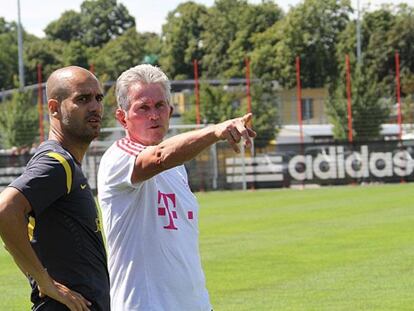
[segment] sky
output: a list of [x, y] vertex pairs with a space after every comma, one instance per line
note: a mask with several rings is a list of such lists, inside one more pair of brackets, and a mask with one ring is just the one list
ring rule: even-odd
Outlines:
[[[84, 0], [20, 0], [21, 14], [21, 18], [22, 24], [26, 31], [39, 37], [44, 37], [43, 29], [51, 22], [59, 18], [64, 11], [71, 10], [80, 11], [80, 5]], [[179, 3], [187, 2], [183, 0], [118, 0], [118, 3], [123, 3], [127, 8], [130, 14], [135, 17], [138, 32], [144, 32], [149, 31], [159, 33], [168, 13], [177, 7]], [[0, 16], [5, 18], [8, 21], [17, 21], [17, 0], [0, 0]], [[367, 7], [376, 8], [382, 3], [399, 3], [404, 2], [414, 7], [414, 0], [359, 0], [361, 10]], [[302, 0], [274, 0], [286, 13], [290, 7], [302, 2]], [[214, 0], [192, 0], [208, 6], [214, 5]], [[354, 8], [356, 9], [358, 0], [351, 0]], [[249, 0], [250, 3], [260, 3], [262, 0]]]

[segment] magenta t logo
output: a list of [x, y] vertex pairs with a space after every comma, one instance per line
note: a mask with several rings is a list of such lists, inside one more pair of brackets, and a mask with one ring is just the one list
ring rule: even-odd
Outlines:
[[163, 227], [166, 229], [175, 230], [179, 229], [175, 226], [174, 219], [177, 219], [177, 212], [172, 208], [176, 209], [176, 201], [175, 194], [173, 193], [163, 193], [159, 191], [158, 192], [158, 215], [161, 216], [165, 216], [168, 212], [169, 224]]

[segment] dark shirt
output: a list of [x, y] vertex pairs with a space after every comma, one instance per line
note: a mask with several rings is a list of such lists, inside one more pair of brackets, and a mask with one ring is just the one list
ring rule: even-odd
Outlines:
[[[71, 154], [55, 141], [47, 141], [40, 145], [37, 151], [28, 164], [23, 174], [9, 185], [16, 188], [27, 198], [32, 208], [31, 216], [34, 228], [31, 244], [38, 257], [53, 279], [80, 293], [87, 299], [92, 302], [92, 310], [110, 310], [109, 285], [109, 277], [107, 269], [107, 260], [96, 203], [90, 188], [80, 166]], [[32, 282], [32, 301], [35, 306], [44, 302], [38, 296], [38, 292], [36, 284]]]

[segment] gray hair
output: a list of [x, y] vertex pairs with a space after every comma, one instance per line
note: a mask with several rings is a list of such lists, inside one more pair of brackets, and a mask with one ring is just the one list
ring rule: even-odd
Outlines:
[[164, 72], [158, 67], [148, 64], [142, 64], [131, 68], [125, 71], [121, 74], [117, 80], [116, 85], [116, 96], [118, 107], [124, 110], [124, 111], [128, 111], [130, 104], [130, 99], [128, 96], [129, 88], [135, 83], [142, 83], [146, 84], [155, 83], [159, 83], [162, 87], [165, 93], [166, 98], [168, 105], [171, 100], [171, 91], [170, 82], [168, 78]]

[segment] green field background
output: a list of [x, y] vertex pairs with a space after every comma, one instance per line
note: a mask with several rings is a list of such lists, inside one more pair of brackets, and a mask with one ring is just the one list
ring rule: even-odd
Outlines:
[[[298, 189], [197, 193], [201, 205], [200, 226], [200, 248], [209, 291], [215, 311], [236, 310], [382, 310], [414, 310], [414, 207], [413, 184], [397, 184], [393, 185], [326, 187], [315, 189]], [[29, 287], [24, 278], [19, 272], [6, 252], [0, 248], [0, 310], [29, 310], [30, 305], [28, 301]]]

